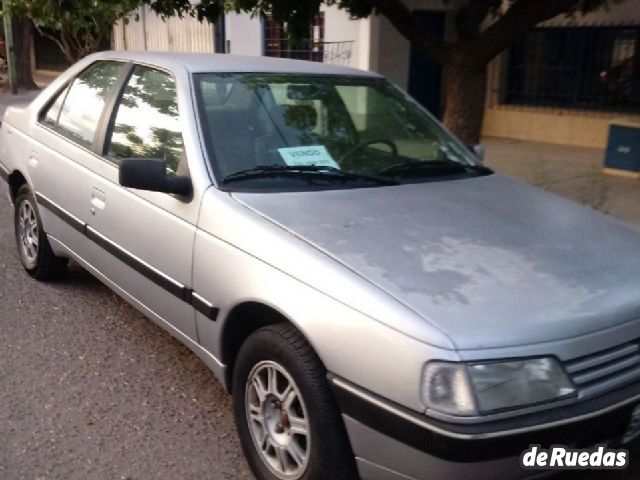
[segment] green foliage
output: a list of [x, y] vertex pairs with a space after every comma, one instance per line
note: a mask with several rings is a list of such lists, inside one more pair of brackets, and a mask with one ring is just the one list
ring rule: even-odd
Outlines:
[[[156, 12], [164, 16], [179, 15], [189, 15], [215, 23], [221, 14], [226, 11], [231, 11], [249, 13], [256, 15], [272, 15], [276, 20], [287, 23], [290, 34], [294, 36], [305, 33], [308, 26], [308, 22], [319, 9], [322, 4], [329, 6], [337, 5], [340, 9], [345, 9], [353, 18], [366, 18], [379, 10], [379, 6], [383, 3], [396, 3], [371, 0], [202, 0], [193, 4], [188, 0], [150, 0], [148, 2]], [[486, 11], [489, 16], [498, 17], [506, 10], [504, 6], [510, 7], [517, 3], [523, 3], [523, 0], [468, 0], [460, 4], [460, 10], [467, 8]], [[569, 15], [578, 13], [583, 14], [609, 7], [609, 5], [623, 2], [625, 0], [577, 0], [564, 12]], [[444, 0], [446, 4], [453, 0]]]
[[[70, 62], [96, 50], [109, 35], [115, 22], [123, 18], [128, 21], [127, 14], [145, 3], [164, 18], [172, 16], [190, 16], [215, 23], [225, 11], [250, 13], [257, 16], [271, 14], [276, 20], [286, 24], [289, 34], [294, 38], [299, 38], [307, 34], [309, 21], [318, 11], [322, 5], [339, 7], [355, 18], [365, 18], [375, 13], [386, 15], [401, 33], [412, 41], [416, 41], [416, 32], [420, 30], [407, 19], [409, 12], [402, 0], [165, 0], [4, 0], [4, 4], [13, 14], [30, 17], [39, 32], [56, 42]], [[508, 10], [534, 0], [468, 0], [461, 3], [456, 13], [456, 23], [464, 39], [478, 33], [479, 27], [488, 16], [499, 17]], [[539, 0], [540, 9], [557, 9], [559, 4], [566, 5], [561, 12], [569, 15], [584, 14], [625, 0]], [[429, 32], [425, 32], [425, 37], [430, 36]]]
[[31, 18], [35, 26], [41, 33], [57, 43], [69, 61], [72, 62], [96, 50], [109, 35], [114, 23], [125, 16], [129, 12], [145, 2], [141, 0], [4, 0], [5, 9], [8, 8], [12, 14]]
[[163, 17], [177, 16], [182, 17], [186, 15], [196, 17], [201, 21], [206, 20], [215, 23], [226, 8], [231, 8], [222, 0], [204, 0], [192, 3], [188, 0], [148, 0], [144, 2], [150, 5], [154, 11]]

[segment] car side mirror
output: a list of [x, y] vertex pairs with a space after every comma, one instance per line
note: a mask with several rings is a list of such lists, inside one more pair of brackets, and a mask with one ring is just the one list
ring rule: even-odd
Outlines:
[[129, 188], [187, 196], [191, 194], [192, 190], [192, 185], [191, 181], [188, 177], [168, 175], [167, 170], [166, 162], [159, 159], [147, 159], [133, 158], [120, 160], [119, 175], [119, 182], [121, 186]]
[[481, 165], [484, 164], [485, 156], [485, 152], [486, 150], [484, 145], [480, 144], [473, 144], [475, 145], [470, 145], [469, 148], [475, 156], [477, 163]]

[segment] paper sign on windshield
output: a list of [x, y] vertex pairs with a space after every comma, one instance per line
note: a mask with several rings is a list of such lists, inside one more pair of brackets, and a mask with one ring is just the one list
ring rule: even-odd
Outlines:
[[301, 147], [278, 148], [280, 154], [286, 165], [295, 166], [309, 166], [313, 165], [318, 166], [323, 166], [339, 168], [337, 162], [332, 158], [330, 154], [324, 146], [305, 146]]

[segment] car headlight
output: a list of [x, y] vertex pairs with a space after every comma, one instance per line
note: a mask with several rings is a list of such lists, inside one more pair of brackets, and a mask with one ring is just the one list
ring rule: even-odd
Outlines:
[[428, 408], [444, 413], [462, 416], [469, 416], [522, 407], [556, 400], [575, 395], [577, 390], [555, 358], [543, 358], [484, 363], [458, 363], [434, 361], [426, 365], [423, 376], [423, 398]]

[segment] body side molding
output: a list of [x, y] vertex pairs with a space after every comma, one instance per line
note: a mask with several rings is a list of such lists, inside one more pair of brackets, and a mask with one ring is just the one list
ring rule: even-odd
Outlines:
[[216, 321], [219, 309], [210, 302], [196, 293], [189, 287], [166, 275], [117, 244], [40, 193], [36, 192], [35, 195], [38, 203], [63, 221], [95, 243], [122, 262], [168, 292], [194, 307], [198, 311], [211, 320]]

